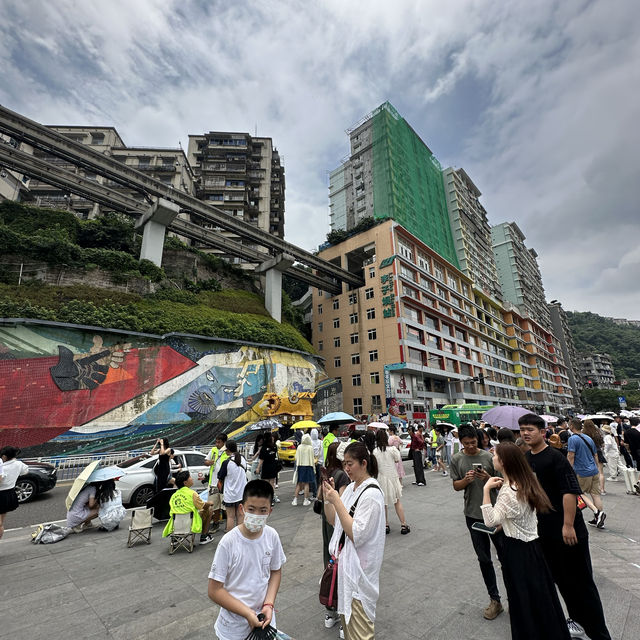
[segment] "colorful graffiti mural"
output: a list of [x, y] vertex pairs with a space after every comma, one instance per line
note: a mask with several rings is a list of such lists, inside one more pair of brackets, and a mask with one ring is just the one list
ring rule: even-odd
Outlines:
[[169, 437], [173, 445], [185, 446], [210, 442], [216, 432], [234, 430], [243, 424], [274, 416], [311, 417], [316, 382], [327, 377], [312, 356], [274, 348], [176, 335], [161, 336], [129, 335], [105, 329], [90, 329], [41, 323], [18, 324], [0, 326], [0, 444], [14, 444], [30, 455], [46, 455], [145, 446], [161, 434]]

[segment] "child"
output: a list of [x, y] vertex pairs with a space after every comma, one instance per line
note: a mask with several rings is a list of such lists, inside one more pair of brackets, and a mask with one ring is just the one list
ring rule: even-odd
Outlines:
[[[223, 536], [217, 547], [209, 575], [208, 594], [211, 600], [220, 606], [220, 611], [214, 627], [218, 640], [244, 640], [254, 627], [275, 626], [274, 603], [281, 580], [281, 568], [286, 560], [278, 534], [272, 527], [266, 526], [266, 521], [272, 510], [273, 486], [265, 480], [251, 480], [245, 487], [240, 508], [244, 516], [243, 522]], [[258, 620], [258, 613], [263, 613], [265, 617], [263, 623]]]

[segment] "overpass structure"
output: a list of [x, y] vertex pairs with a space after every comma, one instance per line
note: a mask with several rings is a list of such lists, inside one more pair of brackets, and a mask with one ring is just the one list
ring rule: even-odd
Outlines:
[[[165, 229], [259, 265], [257, 271], [266, 273], [265, 305], [273, 317], [280, 321], [281, 272], [330, 293], [341, 293], [343, 282], [357, 288], [363, 285], [362, 276], [343, 269], [275, 236], [231, 216], [218, 208], [164, 184], [135, 169], [10, 110], [0, 104], [0, 131], [43, 152], [60, 158], [91, 173], [100, 175], [142, 196], [138, 199], [120, 191], [61, 168], [7, 144], [0, 145], [0, 164], [49, 184], [137, 218], [137, 226], [143, 229], [143, 246], [141, 256], [160, 265]], [[223, 236], [215, 231], [179, 217], [179, 213], [187, 213], [191, 219], [229, 231], [252, 244], [267, 248], [266, 253]]]

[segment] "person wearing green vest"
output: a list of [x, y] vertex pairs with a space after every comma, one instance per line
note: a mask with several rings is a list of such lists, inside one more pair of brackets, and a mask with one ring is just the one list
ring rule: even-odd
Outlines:
[[216, 436], [215, 445], [211, 450], [204, 463], [210, 467], [208, 484], [209, 488], [209, 500], [212, 504], [213, 514], [214, 531], [217, 530], [222, 519], [222, 496], [218, 488], [217, 474], [223, 462], [229, 457], [226, 450], [227, 434], [220, 433]]
[[332, 424], [328, 426], [329, 431], [324, 438], [322, 443], [323, 449], [323, 464], [327, 457], [327, 450], [329, 446], [337, 437], [337, 432], [339, 428], [339, 424]]
[[162, 536], [167, 538], [173, 531], [173, 514], [193, 513], [192, 528], [192, 533], [200, 533], [200, 544], [203, 545], [213, 541], [213, 537], [207, 533], [212, 515], [212, 503], [203, 501], [197, 493], [197, 492], [191, 489], [193, 485], [193, 479], [188, 471], [180, 471], [175, 478], [175, 482], [178, 489], [171, 497], [169, 501], [170, 509], [170, 518], [165, 527]]

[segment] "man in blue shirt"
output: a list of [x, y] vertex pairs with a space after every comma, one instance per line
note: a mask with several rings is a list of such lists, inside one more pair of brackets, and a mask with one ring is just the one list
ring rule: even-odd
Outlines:
[[596, 509], [594, 517], [588, 524], [603, 529], [606, 515], [603, 509], [603, 504], [601, 496], [597, 458], [597, 450], [595, 444], [591, 438], [581, 432], [582, 426], [581, 421], [576, 418], [572, 418], [569, 423], [571, 435], [568, 441], [568, 452], [567, 457], [569, 462], [573, 467], [583, 494], [589, 494]]

